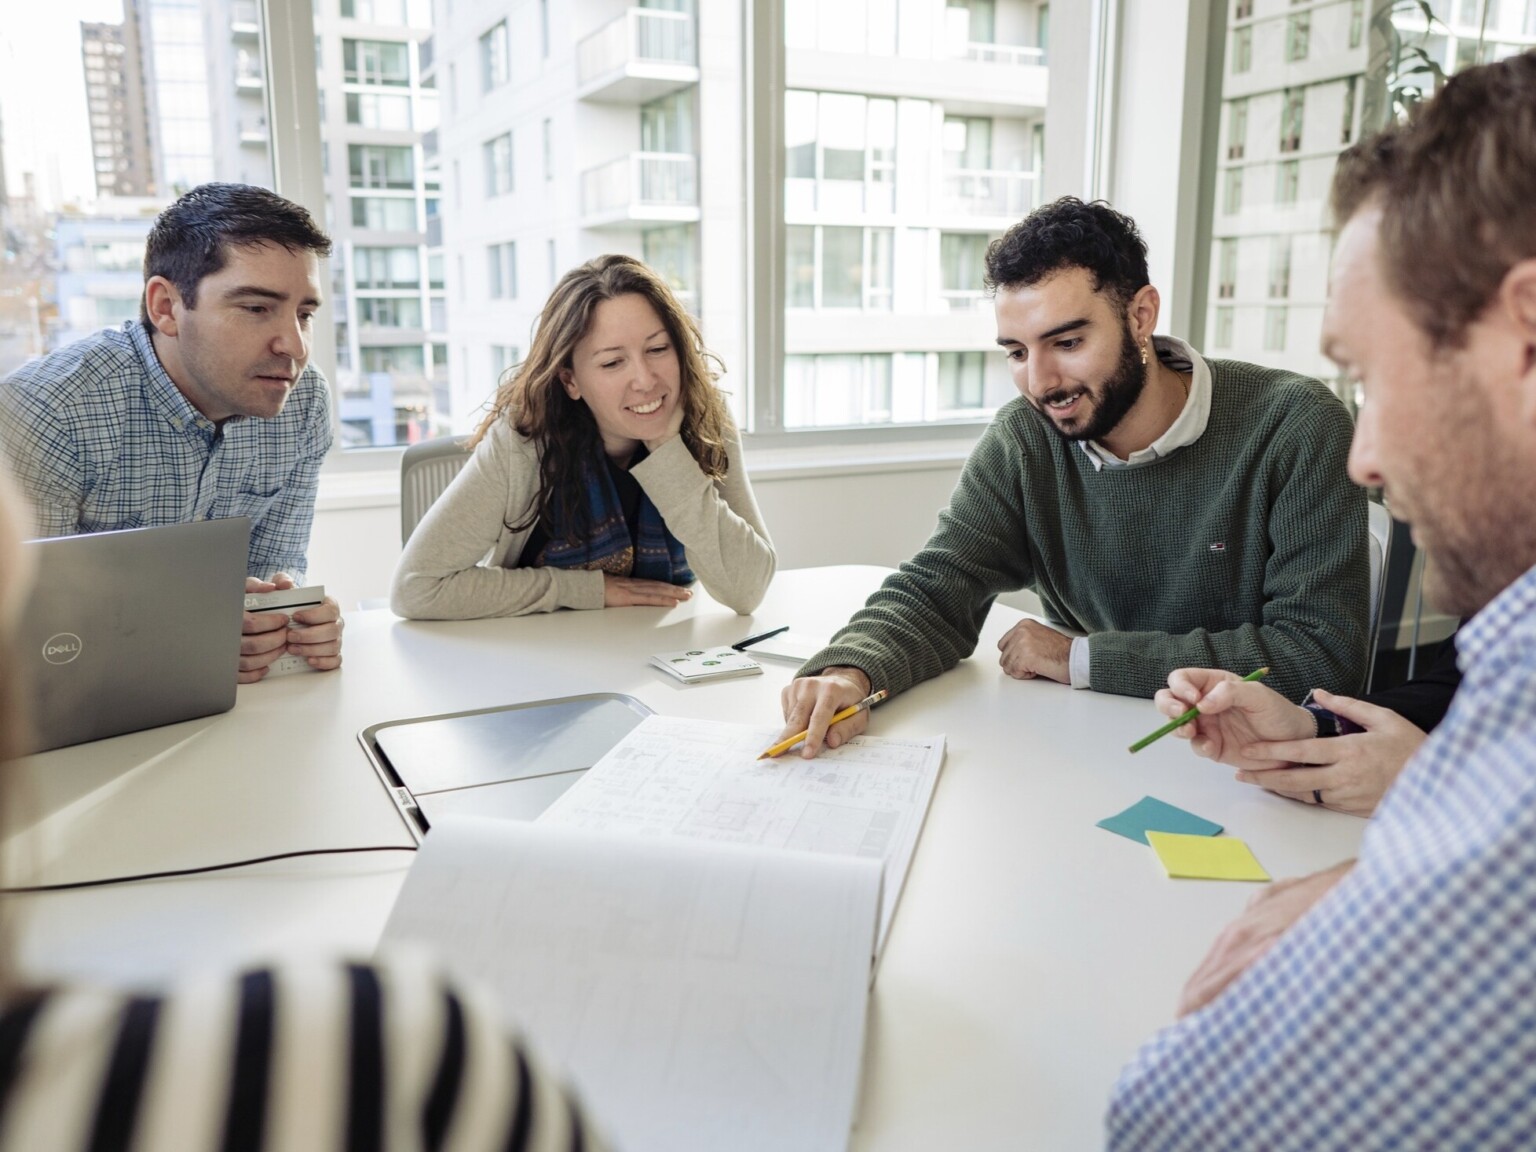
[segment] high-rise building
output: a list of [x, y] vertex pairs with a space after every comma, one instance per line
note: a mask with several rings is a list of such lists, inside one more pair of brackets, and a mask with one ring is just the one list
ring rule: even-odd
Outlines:
[[123, 24], [81, 22], [81, 51], [97, 191], [104, 196], [148, 196], [156, 194], [155, 171], [137, 22], [131, 11]]
[[[1331, 246], [1325, 205], [1337, 157], [1346, 145], [1381, 126], [1389, 108], [1434, 83], [1431, 72], [1419, 70], [1420, 52], [1447, 76], [1479, 59], [1493, 59], [1536, 46], [1536, 0], [1500, 4], [1495, 0], [1432, 0], [1428, 22], [1422, 6], [1382, 0], [1327, 0], [1297, 3], [1286, 0], [1230, 0], [1220, 131], [1205, 346], [1213, 354], [1287, 368], [1330, 380], [1335, 372], [1318, 349]], [[1374, 118], [1368, 110], [1367, 71], [1371, 59], [1386, 59], [1385, 100]]]
[[[786, 5], [785, 366], [780, 428], [971, 419], [986, 414], [1012, 392], [980, 285], [985, 245], [1037, 203], [1047, 88], [1046, 5], [1024, 0], [855, 0], [837, 4], [791, 1]], [[669, 279], [731, 371], [723, 382], [741, 411], [745, 248], [741, 5], [728, 0], [583, 1], [490, 0], [479, 5], [441, 4], [432, 45], [432, 74], [444, 99], [439, 144], [445, 194], [441, 212], [450, 312], [454, 426], [467, 427], [498, 380], [525, 352], [538, 309], [563, 271], [607, 250], [639, 255]]]

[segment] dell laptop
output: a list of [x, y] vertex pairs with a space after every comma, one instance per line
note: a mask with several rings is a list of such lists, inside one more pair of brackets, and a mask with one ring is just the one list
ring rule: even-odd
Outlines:
[[17, 651], [22, 663], [22, 691], [30, 695], [31, 730], [25, 752], [37, 752], [223, 712], [235, 704], [250, 520], [240, 517], [175, 525], [27, 541], [36, 561], [35, 586], [21, 621]]

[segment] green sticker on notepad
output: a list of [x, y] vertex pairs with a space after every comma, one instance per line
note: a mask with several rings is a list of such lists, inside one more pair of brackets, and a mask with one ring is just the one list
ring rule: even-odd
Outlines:
[[1259, 863], [1246, 843], [1239, 839], [1148, 831], [1146, 835], [1169, 877], [1253, 881], [1269, 881], [1270, 876]]
[[1223, 831], [1222, 826], [1155, 798], [1147, 796], [1122, 812], [1097, 822], [1097, 826], [1142, 844], [1147, 844], [1146, 832], [1153, 831], [1206, 836], [1215, 836]]

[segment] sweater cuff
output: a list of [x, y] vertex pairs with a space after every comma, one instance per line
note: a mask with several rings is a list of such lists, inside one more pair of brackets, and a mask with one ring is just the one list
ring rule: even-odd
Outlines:
[[597, 570], [562, 569], [550, 569], [557, 584], [557, 607], [584, 610], [605, 608], [605, 584], [603, 571]]
[[1312, 715], [1316, 725], [1316, 736], [1321, 737], [1333, 737], [1354, 734], [1363, 731], [1362, 727], [1322, 706], [1313, 702], [1309, 693], [1301, 706]]

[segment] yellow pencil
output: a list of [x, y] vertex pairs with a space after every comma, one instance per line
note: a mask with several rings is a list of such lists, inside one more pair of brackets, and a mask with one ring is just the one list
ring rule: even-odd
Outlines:
[[[888, 695], [888, 691], [883, 689], [873, 693], [857, 703], [841, 710], [832, 717], [829, 727], [853, 716], [859, 712], [870, 708], [884, 700]], [[805, 739], [810, 731], [805, 730], [772, 746], [762, 753], [757, 759], [775, 758], [787, 751]]]

